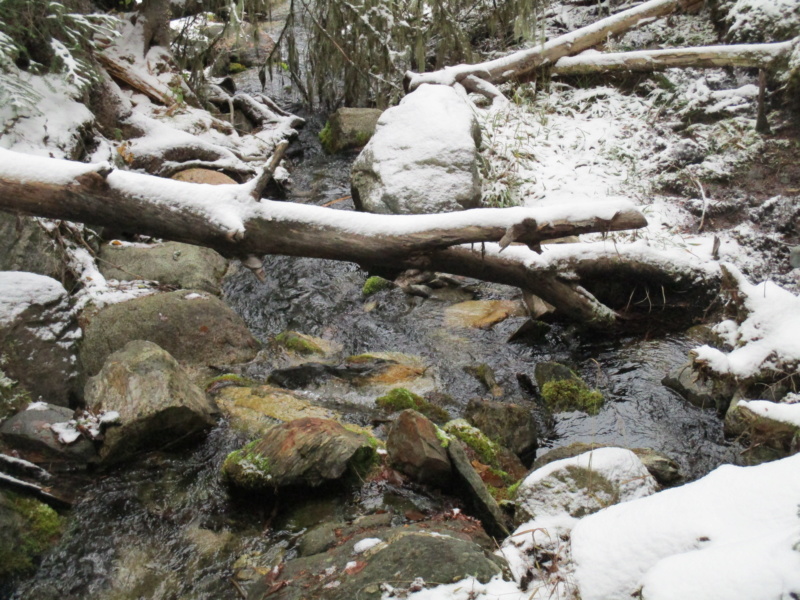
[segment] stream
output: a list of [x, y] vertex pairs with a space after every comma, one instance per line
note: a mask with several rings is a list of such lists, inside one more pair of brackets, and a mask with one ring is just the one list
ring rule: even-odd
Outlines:
[[[395, 287], [364, 299], [361, 291], [367, 274], [353, 264], [313, 259], [272, 256], [265, 259], [266, 282], [261, 283], [246, 269], [237, 269], [224, 283], [224, 297], [262, 342], [288, 329], [339, 342], [346, 353], [399, 352], [420, 356], [429, 368], [437, 391], [452, 398], [446, 406], [453, 418], [460, 417], [469, 399], [488, 396], [485, 387], [463, 368], [483, 364], [492, 368], [505, 400], [528, 406], [536, 413], [542, 435], [539, 452], [577, 442], [653, 448], [676, 460], [688, 480], [699, 478], [721, 464], [737, 462], [737, 450], [723, 439], [721, 421], [714, 412], [694, 407], [660, 384], [667, 371], [685, 362], [693, 341], [679, 333], [654, 338], [584, 339], [568, 326], [555, 325], [538, 338], [506, 341], [527, 319], [514, 316], [488, 330], [445, 327], [445, 308], [458, 301], [519, 298], [519, 290], [475, 281], [439, 288], [430, 299], [410, 296]], [[242, 597], [231, 579], [261, 573], [293, 553], [293, 540], [310, 526], [381, 509], [401, 515], [406, 510], [432, 511], [441, 507], [441, 498], [402, 489], [366, 487], [340, 498], [301, 498], [274, 516], [256, 502], [231, 499], [218, 471], [225, 456], [248, 440], [222, 421], [198, 447], [176, 454], [155, 453], [137, 463], [95, 477], [72, 512], [66, 534], [31, 579], [22, 583], [11, 597], [18, 599], [236, 599]], [[294, 166], [286, 200], [320, 205], [348, 196], [351, 156], [325, 156], [314, 136], [323, 123], [313, 116], [301, 137], [304, 158]], [[536, 363], [553, 360], [567, 364], [606, 396], [606, 404], [597, 417], [575, 412], [546, 417], [530, 384]], [[344, 391], [336, 406], [351, 407], [354, 421], [367, 419], [370, 399]], [[247, 374], [261, 379], [269, 375], [267, 367], [255, 364]], [[258, 83], [253, 71], [238, 80], [242, 90]], [[352, 210], [352, 201], [344, 200], [332, 205], [336, 210]]]

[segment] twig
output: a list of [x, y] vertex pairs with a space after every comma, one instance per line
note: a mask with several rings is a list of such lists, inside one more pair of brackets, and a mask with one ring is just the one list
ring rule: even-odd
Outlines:
[[254, 181], [250, 193], [251, 197], [256, 201], [260, 201], [262, 192], [273, 175], [278, 165], [282, 159], [289, 144], [288, 140], [282, 140], [276, 147], [270, 160], [259, 175]]

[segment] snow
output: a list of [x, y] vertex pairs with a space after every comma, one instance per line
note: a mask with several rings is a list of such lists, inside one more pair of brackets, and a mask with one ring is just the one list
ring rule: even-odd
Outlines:
[[66, 302], [67, 292], [59, 282], [49, 277], [32, 273], [13, 271], [0, 271], [0, 326], [11, 323], [32, 306], [45, 306], [53, 304]]
[[56, 434], [59, 442], [63, 444], [68, 445], [73, 443], [80, 439], [81, 435], [80, 431], [78, 431], [74, 421], [69, 422], [55, 423], [50, 425], [50, 429]]
[[363, 553], [377, 545], [383, 541], [379, 538], [366, 538], [359, 541], [354, 545], [353, 552], [355, 554], [359, 554]]
[[779, 403], [763, 400], [756, 400], [750, 401], [740, 400], [737, 404], [738, 407], [745, 408], [756, 415], [761, 417], [795, 426], [800, 428], [800, 400], [796, 403]]
[[41, 401], [31, 402], [27, 407], [26, 410], [40, 411], [49, 410], [50, 406], [48, 403]]
[[521, 591], [515, 583], [505, 581], [498, 575], [485, 584], [472, 577], [450, 584], [441, 585], [400, 596], [394, 594], [392, 586], [384, 585], [387, 590], [382, 595], [382, 600], [390, 600], [400, 597], [404, 597], [413, 600], [543, 600], [549, 597], [543, 592]]
[[714, 329], [726, 336], [727, 342], [735, 348], [727, 353], [707, 345], [695, 349], [696, 360], [704, 364], [717, 373], [742, 378], [752, 377], [765, 370], [782, 371], [800, 363], [800, 297], [768, 281], [757, 285], [751, 284], [735, 266], [726, 263], [726, 268], [732, 276], [748, 315], [738, 327], [733, 321], [725, 321]]
[[800, 454], [782, 460], [753, 467], [722, 466], [698, 481], [631, 502], [616, 505], [583, 519], [572, 531], [572, 556], [575, 563], [575, 576], [582, 600], [627, 600], [640, 589], [647, 600], [687, 598], [694, 600], [768, 600], [792, 597], [800, 592], [800, 552], [796, 550], [800, 537], [798, 502], [800, 495]]

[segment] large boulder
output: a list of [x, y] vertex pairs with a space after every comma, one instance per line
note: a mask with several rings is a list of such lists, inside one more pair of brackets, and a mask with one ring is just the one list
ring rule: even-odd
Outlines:
[[221, 280], [227, 268], [227, 261], [215, 251], [207, 248], [174, 242], [146, 246], [125, 244], [121, 245], [109, 244], [101, 246], [99, 268], [105, 278], [123, 281], [139, 279], [158, 281], [162, 284], [176, 286], [183, 289], [196, 289], [219, 295]]
[[52, 278], [32, 273], [13, 272], [0, 272], [0, 379], [10, 378], [27, 390], [33, 400], [43, 400], [55, 405], [68, 406], [76, 372], [75, 340], [81, 336], [69, 302], [68, 293], [60, 283]]
[[191, 382], [187, 373], [172, 356], [157, 345], [147, 341], [135, 340], [108, 357], [99, 374], [88, 381], [85, 394], [86, 403], [93, 412], [114, 411], [119, 413], [118, 425], [107, 428], [100, 452], [101, 462], [114, 463], [127, 459], [141, 452], [158, 449], [191, 439], [215, 424], [216, 407], [197, 386]]
[[537, 427], [531, 410], [518, 404], [504, 403], [474, 399], [468, 403], [465, 417], [471, 424], [479, 429], [489, 438], [514, 452], [526, 465], [530, 465], [535, 457], [537, 446]]
[[52, 424], [69, 422], [73, 417], [73, 410], [65, 407], [38, 402], [30, 405], [27, 410], [22, 411], [6, 420], [0, 427], [0, 440], [24, 459], [36, 463], [70, 462], [68, 463], [87, 463], [95, 461], [97, 456], [93, 443], [86, 438], [81, 437], [71, 444], [60, 444], [57, 436], [51, 429]]
[[21, 271], [34, 273], [51, 277], [64, 283], [67, 277], [66, 262], [66, 257], [63, 250], [56, 244], [36, 218], [0, 212], [0, 271]]
[[200, 366], [233, 364], [251, 360], [257, 353], [259, 345], [240, 318], [221, 300], [205, 292], [178, 291], [151, 295], [108, 306], [89, 318], [80, 352], [81, 361], [87, 375], [97, 375], [108, 355], [133, 340], [146, 340], [155, 343], [181, 362]]
[[478, 147], [480, 143], [479, 125], [466, 97], [449, 86], [423, 85], [405, 97], [400, 104], [385, 111], [378, 121], [375, 134], [354, 163], [352, 170], [352, 195], [357, 208], [364, 211], [385, 214], [437, 213], [477, 207], [481, 197]]
[[348, 473], [363, 474], [372, 463], [375, 457], [374, 441], [367, 436], [347, 430], [339, 423], [331, 420], [318, 418], [302, 418], [274, 427], [260, 440], [255, 441], [232, 453], [226, 459], [222, 468], [224, 474], [232, 485], [243, 490], [267, 492], [286, 487], [316, 487], [338, 480]]
[[379, 109], [359, 108], [348, 108], [342, 107], [330, 115], [328, 122], [320, 134], [320, 141], [327, 152], [333, 154], [344, 150], [364, 147], [375, 132], [377, 122], [383, 111]]
[[392, 463], [401, 471], [417, 481], [446, 488], [451, 480], [452, 469], [446, 448], [448, 441], [432, 422], [420, 413], [410, 409], [402, 411], [390, 426], [386, 444]]

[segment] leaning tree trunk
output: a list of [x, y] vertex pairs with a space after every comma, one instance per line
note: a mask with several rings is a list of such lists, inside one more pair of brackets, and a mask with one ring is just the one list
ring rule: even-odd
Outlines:
[[242, 185], [205, 186], [116, 170], [106, 163], [88, 164], [30, 156], [0, 149], [0, 210], [115, 227], [215, 249], [228, 256], [247, 258], [252, 266], [254, 257], [275, 254], [333, 259], [358, 263], [367, 268], [400, 270], [418, 268], [452, 273], [527, 288], [557, 308], [564, 317], [598, 328], [612, 325], [616, 315], [574, 281], [562, 280], [553, 269], [535, 264], [537, 255], [527, 248], [509, 245], [516, 242], [537, 250], [543, 240], [584, 233], [614, 231], [646, 226], [646, 218], [627, 201], [594, 205], [589, 211], [584, 207], [482, 209], [435, 215], [374, 215], [275, 201], [255, 202], [261, 177]]
[[679, 10], [698, 4], [697, 0], [651, 0], [641, 5], [606, 18], [532, 48], [520, 51], [507, 56], [486, 62], [473, 65], [459, 65], [434, 72], [417, 74], [412, 72], [406, 73], [406, 88], [411, 92], [423, 83], [452, 85], [472, 76], [497, 84], [516, 78], [523, 77], [545, 64], [552, 64], [565, 56], [574, 55], [604, 42], [611, 36], [623, 33], [650, 19], [665, 16]]

